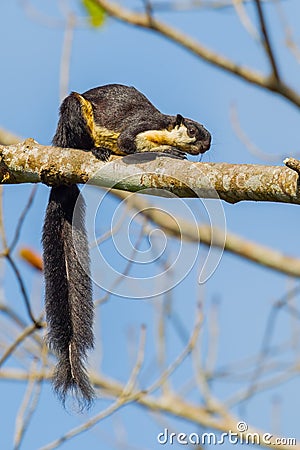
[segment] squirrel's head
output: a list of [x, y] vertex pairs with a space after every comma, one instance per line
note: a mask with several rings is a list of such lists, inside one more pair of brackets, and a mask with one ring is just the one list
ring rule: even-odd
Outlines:
[[178, 114], [177, 114], [174, 119], [170, 133], [174, 141], [173, 146], [185, 152], [194, 155], [202, 154], [209, 150], [211, 143], [211, 135], [207, 129], [201, 124], [190, 119], [185, 118]]

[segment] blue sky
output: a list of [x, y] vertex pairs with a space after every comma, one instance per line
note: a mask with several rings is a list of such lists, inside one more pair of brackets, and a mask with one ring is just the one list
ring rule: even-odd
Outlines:
[[[154, 34], [108, 19], [102, 28], [97, 30], [85, 26], [75, 29], [72, 50], [69, 90], [82, 92], [96, 86], [116, 82], [136, 86], [163, 112], [170, 114], [179, 113], [205, 124], [213, 136], [213, 145], [202, 161], [265, 164], [247, 150], [235, 133], [230, 116], [231, 107], [236, 106], [241, 126], [254, 143], [267, 154], [280, 156], [273, 164], [282, 164], [283, 157], [300, 154], [299, 111], [285, 100], [248, 84], [201, 61], [178, 46]], [[179, 317], [184, 336], [190, 334], [195, 314], [195, 305], [198, 298], [205, 298], [205, 310], [202, 352], [204, 358], [208, 342], [207, 330], [211, 305], [217, 301], [219, 337], [216, 368], [221, 374], [222, 368], [259, 353], [272, 306], [296, 281], [225, 253], [216, 271], [204, 286], [197, 285], [199, 266], [206, 252], [201, 246], [197, 261], [189, 274], [172, 292], [172, 315], [166, 323], [168, 358], [169, 364], [186, 344], [175, 319]], [[39, 1], [31, 2], [48, 20], [41, 23], [28, 14], [22, 2], [1, 2], [1, 68], [0, 75], [1, 97], [0, 126], [24, 137], [33, 137], [40, 143], [49, 144], [55, 131], [59, 102], [59, 78], [64, 19], [58, 2], [47, 0], [41, 6]], [[100, 309], [95, 330], [101, 344], [91, 356], [91, 365], [110, 377], [126, 382], [133, 364], [141, 323], [147, 324], [146, 359], [139, 379], [142, 386], [147, 386], [159, 374], [154, 366], [158, 311], [161, 299], [136, 300], [113, 296]], [[220, 12], [205, 11], [161, 14], [161, 18], [180, 28], [205, 44], [243, 64], [266, 73], [269, 67], [260, 48], [247, 34], [231, 8]], [[299, 232], [297, 206], [265, 203], [245, 202], [235, 205], [223, 204], [228, 230], [291, 255], [299, 256]], [[113, 449], [119, 434], [134, 448], [145, 449], [161, 448], [155, 440], [164, 423], [137, 406], [128, 406], [101, 423], [91, 432], [64, 444], [64, 449]], [[233, 408], [233, 413], [253, 425], [271, 431], [274, 420], [274, 398], [280, 402], [280, 434], [300, 439], [298, 418], [299, 378], [290, 381], [257, 395], [246, 404]], [[67, 414], [52, 393], [50, 387], [45, 385], [42, 389], [39, 405], [28, 430], [22, 448], [26, 450], [38, 449], [83, 421], [84, 417]], [[1, 399], [7, 408], [0, 410], [3, 448], [11, 448], [16, 414], [25, 389], [23, 384], [1, 382], [0, 387]], [[295, 89], [299, 84], [299, 66], [284, 44], [284, 36], [276, 8], [266, 8], [281, 72]], [[42, 222], [49, 189], [41, 185], [18, 244], [31, 246], [39, 251]], [[12, 236], [17, 218], [30, 192], [31, 186], [10, 186], [5, 189], [5, 218], [8, 236]], [[271, 345], [290, 339], [292, 329], [300, 322], [282, 309], [277, 315]], [[232, 378], [220, 377], [212, 383], [214, 395], [222, 400], [234, 395], [243, 385], [238, 379], [239, 368]], [[36, 313], [42, 308], [42, 280], [20, 262]], [[4, 275], [5, 299], [13, 304], [26, 317], [18, 289], [10, 271], [6, 270]], [[99, 234], [106, 232], [118, 203], [115, 199], [106, 199], [96, 225]], [[288, 0], [283, 3], [296, 43], [300, 40], [298, 25], [300, 10], [299, 2]], [[191, 375], [192, 365], [189, 360], [173, 375], [174, 388], [182, 388]], [[185, 218], [185, 205], [198, 217], [204, 213], [194, 199], [169, 208]], [[169, 417], [166, 421], [179, 432], [199, 432], [197, 426]], [[112, 264], [122, 268], [109, 240], [102, 248]], [[280, 354], [281, 363], [293, 361], [300, 345], [296, 339], [294, 351]], [[95, 414], [109, 404], [105, 398], [98, 400], [90, 415]], [[178, 242], [169, 243], [166, 255], [171, 259], [178, 249]], [[69, 2], [71, 9], [83, 17], [84, 13], [75, 0]], [[97, 193], [87, 188], [87, 203], [94, 204]], [[186, 394], [190, 400], [202, 401], [194, 388]], [[191, 244], [186, 244], [186, 258], [192, 258], [195, 250]], [[137, 223], [132, 229], [132, 242], [137, 239], [140, 228]], [[100, 296], [100, 290], [95, 288], [95, 297]], [[253, 10], [249, 9], [251, 18], [255, 17]], [[12, 362], [8, 361], [5, 367], [11, 367]], [[142, 245], [148, 249], [146, 240]]]

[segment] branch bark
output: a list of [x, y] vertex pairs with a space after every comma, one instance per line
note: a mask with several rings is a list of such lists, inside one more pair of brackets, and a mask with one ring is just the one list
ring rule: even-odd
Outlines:
[[120, 189], [134, 192], [147, 189], [154, 195], [165, 196], [165, 189], [180, 197], [219, 198], [230, 203], [249, 200], [300, 204], [299, 177], [297, 171], [283, 166], [248, 165], [240, 165], [224, 163], [197, 163], [166, 157], [162, 154], [147, 153], [135, 154], [122, 158], [113, 156], [107, 164], [98, 160], [88, 152], [73, 149], [57, 148], [50, 146], [43, 146], [28, 138], [25, 142], [8, 146], [0, 146], [0, 184], [35, 183], [41, 182], [51, 185], [88, 183], [104, 187]]

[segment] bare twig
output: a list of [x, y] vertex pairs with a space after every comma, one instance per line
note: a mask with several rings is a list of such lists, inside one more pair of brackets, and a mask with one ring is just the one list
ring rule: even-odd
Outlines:
[[208, 346], [207, 355], [204, 367], [205, 372], [211, 374], [214, 372], [217, 359], [219, 339], [219, 302], [217, 298], [213, 298], [209, 309], [208, 318]]
[[51, 450], [57, 447], [67, 440], [69, 440], [77, 435], [90, 429], [100, 421], [109, 416], [126, 404], [134, 400], [135, 394], [135, 384], [143, 362], [144, 358], [146, 330], [144, 325], [141, 330], [141, 337], [137, 357], [137, 359], [127, 383], [124, 387], [121, 394], [114, 403], [107, 408], [99, 414], [95, 416], [82, 425], [73, 429], [60, 438], [44, 447], [40, 450]]
[[[153, 10], [158, 12], [163, 11], [187, 11], [199, 9], [200, 10], [208, 9], [209, 10], [222, 10], [229, 9], [233, 7], [233, 1], [231, 0], [178, 0], [170, 2], [170, 1], [157, 0], [152, 3]], [[241, 4], [245, 5], [251, 3], [253, 0], [238, 0]], [[264, 2], [272, 2], [272, 0], [261, 0]]]
[[103, 303], [107, 301], [111, 294], [114, 290], [122, 281], [128, 274], [133, 264], [134, 260], [134, 256], [140, 245], [144, 237], [144, 231], [143, 227], [140, 231], [140, 232], [134, 247], [125, 267], [121, 274], [112, 283], [110, 288], [102, 298], [98, 299], [95, 303], [96, 306]]
[[136, 385], [137, 378], [140, 372], [144, 359], [145, 352], [146, 334], [146, 327], [142, 324], [141, 330], [141, 334], [139, 346], [137, 356], [136, 362], [133, 368], [130, 376], [124, 388], [122, 395], [122, 397], [126, 398], [131, 396], [136, 387], [135, 385]]
[[261, 32], [263, 39], [264, 46], [270, 62], [272, 68], [273, 76], [277, 82], [279, 85], [280, 83], [280, 78], [278, 69], [274, 54], [270, 40], [269, 33], [266, 23], [262, 7], [260, 0], [254, 0], [256, 6], [260, 24]]
[[19, 239], [21, 230], [25, 219], [31, 207], [35, 197], [37, 190], [37, 186], [34, 186], [32, 189], [27, 202], [24, 208], [19, 217], [12, 242], [9, 247], [8, 251], [11, 253], [14, 249]]
[[[267, 391], [266, 390], [275, 388], [282, 384], [295, 378], [299, 377], [299, 364], [295, 364], [287, 369], [286, 368], [281, 371], [282, 372], [272, 377], [269, 377], [269, 379], [257, 383], [252, 391], [252, 397], [256, 394]], [[236, 406], [249, 399], [249, 389], [247, 388], [233, 394], [234, 395], [225, 402], [228, 408]]]
[[90, 429], [100, 421], [108, 417], [114, 413], [118, 410], [125, 404], [129, 402], [129, 399], [119, 397], [116, 401], [115, 401], [108, 407], [100, 413], [94, 417], [83, 424], [71, 430], [67, 433], [56, 440], [41, 448], [40, 450], [52, 450], [58, 447], [65, 442], [82, 433]]
[[242, 25], [243, 25], [246, 30], [251, 37], [253, 39], [256, 41], [260, 41], [260, 37], [248, 14], [247, 14], [245, 6], [246, 2], [242, 0], [231, 0], [233, 5]]
[[292, 30], [286, 18], [282, 5], [282, 0], [274, 0], [276, 7], [277, 7], [279, 20], [281, 21], [284, 33], [285, 33], [285, 42], [287, 47], [291, 52], [295, 58], [298, 63], [300, 63], [300, 49], [298, 45], [296, 43], [293, 34]]
[[[16, 420], [16, 429], [14, 443], [14, 450], [19, 450], [21, 446], [25, 433], [28, 427], [30, 421], [36, 409], [38, 400], [41, 390], [41, 383], [36, 381], [33, 376], [33, 379], [29, 379], [28, 384], [23, 400], [22, 404], [20, 406]], [[36, 361], [34, 361], [32, 369], [33, 374], [35, 371]]]
[[166, 381], [176, 369], [180, 366], [187, 356], [191, 353], [195, 346], [200, 332], [203, 320], [202, 310], [199, 304], [198, 308], [195, 325], [189, 341], [186, 346], [183, 350], [169, 367], [165, 370], [162, 373], [156, 381], [146, 389], [147, 394], [152, 393], [166, 382]]
[[25, 328], [15, 340], [7, 349], [4, 353], [0, 359], [0, 367], [1, 367], [19, 345], [20, 344], [29, 336], [42, 326], [43, 326], [40, 321], [39, 323], [34, 323]]
[[[270, 343], [272, 338], [275, 325], [276, 319], [281, 308], [287, 306], [289, 302], [295, 295], [299, 293], [300, 289], [299, 284], [295, 288], [288, 292], [280, 299], [274, 304], [270, 312], [264, 334], [261, 349], [256, 366], [254, 369], [253, 375], [249, 386], [247, 395], [245, 395], [245, 399], [251, 397], [257, 388], [257, 383], [263, 369], [263, 365], [269, 352], [270, 348]], [[300, 314], [298, 311], [299, 321], [300, 319]], [[295, 315], [295, 311], [293, 311], [293, 315]]]
[[92, 249], [100, 245], [108, 239], [116, 235], [121, 228], [124, 222], [124, 220], [127, 215], [128, 211], [127, 212], [125, 208], [123, 212], [121, 215], [116, 224], [107, 231], [100, 236], [95, 239], [94, 241], [89, 244], [89, 248]]
[[[98, 376], [92, 380], [95, 385], [104, 390], [109, 394], [118, 398], [119, 399], [106, 409], [92, 419], [98, 422], [103, 418], [112, 414], [125, 404], [129, 403], [131, 400], [135, 400], [138, 404], [152, 411], [158, 411], [170, 414], [192, 422], [206, 428], [212, 428], [222, 432], [228, 432], [228, 430], [236, 430], [236, 426], [238, 422], [238, 418], [232, 415], [224, 416], [216, 416], [207, 409], [197, 405], [178, 396], [171, 396], [159, 397], [147, 395], [144, 391], [140, 392], [133, 392], [131, 398], [126, 400], [125, 399], [119, 400], [122, 394], [124, 387], [120, 382]], [[7, 379], [21, 381], [29, 380], [29, 373], [14, 369], [4, 370], [0, 372], [0, 379]], [[63, 437], [40, 450], [51, 450], [64, 442], [68, 439], [79, 433], [85, 431], [87, 423], [90, 426], [90, 421], [71, 431]], [[262, 446], [269, 448], [271, 444], [266, 444], [263, 438], [264, 432], [253, 427], [249, 426], [246, 433], [236, 431], [239, 438], [243, 437], [247, 434], [252, 433], [258, 433]], [[278, 436], [272, 436], [272, 447], [276, 450], [300, 450], [300, 445], [280, 445], [275, 443]], [[37, 372], [35, 376], [37, 380], [45, 379], [50, 380], [51, 374]]]
[[19, 270], [14, 260], [11, 256], [9, 252], [6, 256], [6, 258], [10, 265], [17, 279], [21, 292], [23, 296], [24, 302], [29, 316], [36, 328], [40, 328], [42, 327], [41, 323], [37, 320], [35, 318], [32, 311], [28, 294], [27, 293], [23, 279]]
[[[157, 330], [157, 353], [158, 365], [161, 370], [164, 370], [166, 366], [166, 318], [167, 314], [166, 311], [170, 302], [168, 297], [170, 294], [168, 291], [161, 300], [162, 301], [157, 302], [158, 316], [157, 320], [155, 321], [157, 324], [156, 328]], [[168, 392], [170, 390], [169, 381], [167, 378], [163, 384], [162, 384], [161, 388], [164, 393]]]
[[246, 133], [242, 127], [239, 120], [238, 113], [236, 105], [232, 104], [230, 108], [230, 115], [231, 123], [235, 132], [237, 136], [251, 154], [258, 158], [262, 161], [269, 163], [274, 163], [278, 161], [278, 160], [282, 160], [285, 156], [284, 154], [276, 154], [266, 153], [255, 144]]
[[4, 187], [2, 186], [0, 186], [0, 232], [2, 243], [3, 254], [5, 254], [7, 247], [7, 242], [5, 229], [4, 222], [3, 205], [3, 201]]
[[47, 14], [45, 14], [34, 6], [30, 0], [20, 0], [21, 6], [22, 7], [24, 11], [30, 19], [42, 25], [43, 26], [54, 28], [62, 28], [63, 26], [63, 20], [51, 17]]
[[19, 315], [18, 315], [16, 311], [9, 306], [3, 303], [0, 303], [0, 311], [8, 317], [16, 324], [17, 324], [19, 328], [24, 329], [22, 328], [26, 327], [26, 323], [24, 319]]
[[64, 38], [63, 42], [61, 59], [60, 68], [60, 102], [65, 98], [68, 92], [69, 84], [69, 74], [71, 57], [72, 47], [73, 42], [74, 28], [76, 24], [76, 19], [73, 13], [70, 12], [66, 20]]

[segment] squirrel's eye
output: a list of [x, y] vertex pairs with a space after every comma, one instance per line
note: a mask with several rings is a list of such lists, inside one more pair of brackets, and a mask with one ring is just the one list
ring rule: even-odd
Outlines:
[[188, 133], [190, 137], [194, 137], [196, 135], [197, 131], [196, 127], [192, 126], [191, 125], [188, 129]]

